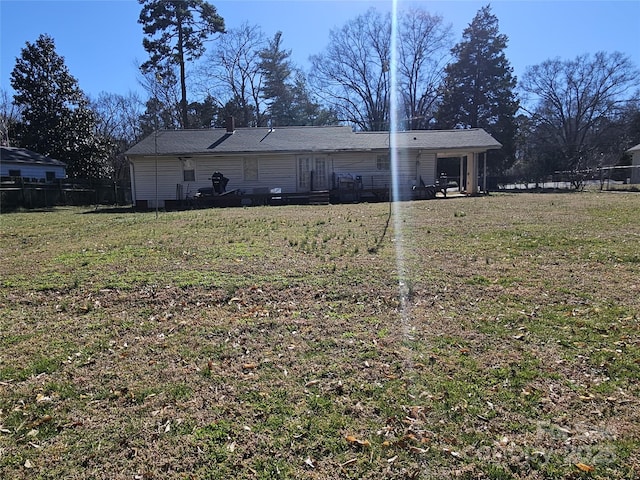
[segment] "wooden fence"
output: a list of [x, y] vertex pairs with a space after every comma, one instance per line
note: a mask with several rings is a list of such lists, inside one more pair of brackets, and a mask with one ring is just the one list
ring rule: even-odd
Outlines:
[[129, 183], [108, 180], [60, 179], [48, 182], [42, 181], [33, 181], [29, 179], [18, 177], [2, 177], [0, 181], [0, 211], [4, 212], [22, 208], [47, 208], [59, 205], [124, 205], [131, 204], [131, 192]]

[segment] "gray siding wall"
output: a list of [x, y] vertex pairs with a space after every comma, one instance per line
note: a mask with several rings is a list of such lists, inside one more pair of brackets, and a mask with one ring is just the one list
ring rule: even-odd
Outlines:
[[280, 188], [282, 193], [293, 193], [297, 191], [296, 159], [296, 155], [272, 155], [270, 156], [261, 156], [259, 159], [259, 180], [256, 182], [244, 181], [248, 188], [258, 189], [273, 188]]
[[331, 155], [330, 170], [338, 177], [345, 175], [358, 176], [362, 177], [362, 184], [364, 189], [390, 188], [391, 182], [391, 174], [390, 170], [378, 168], [378, 157], [387, 158], [387, 152], [361, 152], [356, 153], [342, 153]]
[[431, 185], [435, 184], [437, 175], [437, 161], [435, 153], [421, 153], [417, 158], [418, 163], [417, 167], [418, 175], [418, 182], [421, 178], [425, 185]]
[[[363, 188], [368, 189], [383, 188], [391, 186], [391, 170], [379, 169], [378, 157], [386, 157], [388, 152], [363, 152], [361, 153], [347, 153], [335, 154], [331, 156], [332, 171], [337, 175], [350, 175], [362, 177]], [[436, 155], [432, 153], [423, 153], [411, 150], [399, 151], [397, 162], [397, 172], [400, 189], [410, 188], [415, 184], [419, 184], [420, 176], [425, 184], [434, 184], [436, 174]]]
[[147, 157], [132, 159], [133, 168], [132, 173], [133, 191], [135, 195], [134, 201], [147, 201], [149, 207], [156, 208], [156, 178], [157, 180], [157, 187], [158, 207], [164, 207], [164, 200], [172, 200], [176, 198], [177, 183], [181, 183], [183, 173], [181, 163], [177, 158], [173, 159], [159, 158], [157, 162], [157, 176], [156, 173], [156, 159]]
[[[192, 157], [190, 161], [195, 171], [195, 182], [184, 182], [183, 164], [178, 158], [164, 157], [158, 158], [157, 166], [158, 188], [158, 207], [163, 208], [165, 200], [178, 200], [194, 196], [199, 188], [212, 186], [211, 177], [214, 172], [221, 172], [229, 181], [227, 185], [227, 191], [238, 189], [245, 193], [252, 193], [265, 192], [272, 188], [280, 188], [283, 193], [296, 192], [296, 157], [292, 155], [276, 156], [244, 157], [240, 156], [226, 157]], [[135, 183], [135, 200], [146, 200], [151, 208], [155, 208], [156, 170], [156, 159], [151, 157], [131, 158], [133, 166], [133, 173], [132, 177]], [[258, 180], [244, 180], [244, 158], [258, 158]]]
[[[184, 163], [177, 157], [158, 157], [157, 165], [158, 207], [163, 208], [165, 200], [179, 200], [194, 196], [199, 188], [212, 186], [211, 177], [214, 172], [220, 172], [229, 179], [227, 191], [238, 189], [245, 193], [263, 193], [273, 188], [280, 188], [282, 193], [293, 193], [305, 190], [298, 185], [298, 159], [302, 157], [325, 158], [328, 178], [328, 187], [332, 188], [332, 180], [342, 175], [361, 176], [364, 189], [387, 188], [391, 186], [391, 173], [378, 161], [378, 157], [387, 157], [387, 151], [375, 152], [368, 152], [321, 154], [295, 154], [247, 156], [212, 157], [193, 157], [188, 160], [195, 171], [195, 182], [185, 182], [183, 173]], [[409, 150], [399, 152], [397, 165], [399, 186], [401, 190], [410, 190], [413, 185], [419, 185], [420, 177], [425, 184], [435, 184], [436, 170], [436, 154]], [[152, 157], [132, 158], [135, 201], [146, 200], [149, 207], [155, 208], [156, 182], [156, 159]], [[245, 179], [244, 158], [258, 159], [258, 178], [249, 180]]]
[[[264, 191], [273, 188], [280, 188], [282, 192], [292, 193], [296, 191], [296, 170], [295, 155], [265, 155], [263, 156], [242, 156], [222, 158], [196, 158], [196, 178], [197, 184], [195, 192], [199, 187], [211, 187], [211, 175], [218, 170], [226, 177], [230, 179], [227, 187], [227, 191], [238, 189], [250, 194]], [[244, 164], [245, 159], [258, 159], [258, 174], [257, 179], [245, 179]]]

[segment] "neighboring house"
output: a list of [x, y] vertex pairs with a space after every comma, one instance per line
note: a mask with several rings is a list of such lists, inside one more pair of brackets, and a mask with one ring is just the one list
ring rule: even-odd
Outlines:
[[0, 176], [5, 177], [22, 178], [31, 181], [35, 181], [42, 182], [46, 181], [50, 182], [56, 179], [62, 179], [66, 177], [66, 164], [62, 162], [29, 150], [20, 148], [0, 146]]
[[640, 184], [640, 144], [639, 144], [626, 151], [632, 155], [631, 184]]
[[390, 140], [397, 146], [397, 186], [399, 195], [408, 199], [413, 188], [435, 184], [438, 178], [437, 159], [443, 157], [460, 157], [468, 193], [478, 193], [478, 161], [487, 150], [500, 148], [501, 144], [482, 129], [442, 131], [413, 131], [399, 132], [392, 136], [387, 132], [354, 132], [347, 126], [252, 128], [233, 129], [233, 120], [228, 120], [226, 129], [214, 129], [159, 131], [147, 137], [126, 152], [131, 170], [132, 196], [138, 207], [163, 207], [194, 196], [199, 188], [212, 186], [212, 176], [218, 172], [228, 179], [227, 190], [246, 195], [250, 202], [251, 195], [278, 192], [282, 197], [309, 194], [319, 191], [339, 191], [346, 185], [364, 193], [391, 189], [391, 181]]

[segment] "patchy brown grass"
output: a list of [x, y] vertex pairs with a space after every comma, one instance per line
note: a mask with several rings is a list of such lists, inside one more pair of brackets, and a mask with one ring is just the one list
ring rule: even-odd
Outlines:
[[404, 203], [388, 223], [388, 204], [202, 210], [173, 213], [88, 213], [75, 209], [2, 215], [0, 241], [3, 268], [0, 284], [0, 475], [4, 478], [193, 479], [238, 478], [469, 478], [636, 478], [640, 471], [640, 197], [636, 194], [522, 194]]

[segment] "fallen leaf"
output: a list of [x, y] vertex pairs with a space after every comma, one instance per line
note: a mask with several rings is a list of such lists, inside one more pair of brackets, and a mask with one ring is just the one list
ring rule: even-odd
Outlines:
[[44, 395], [40, 393], [36, 395], [36, 403], [48, 403], [52, 402], [52, 398], [49, 396]]
[[[426, 453], [428, 452], [428, 448], [426, 449], [417, 447], [410, 445], [408, 448], [410, 452], [415, 453]], [[453, 452], [452, 453], [453, 455]]]
[[443, 453], [448, 454], [456, 458], [460, 458], [461, 456], [461, 454], [459, 452], [451, 450], [450, 448], [446, 447], [445, 447], [442, 449]]
[[243, 369], [248, 369], [246, 370], [255, 369], [259, 366], [255, 363], [247, 363], [243, 365]]
[[34, 468], [34, 466], [31, 461], [27, 459], [24, 464], [24, 467], [28, 469], [30, 469]]
[[33, 423], [33, 427], [38, 426], [44, 423], [46, 423], [52, 421], [52, 416], [47, 414], [42, 417], [34, 422]]
[[580, 470], [584, 472], [593, 472], [595, 468], [593, 466], [582, 463], [576, 463], [575, 466]]
[[345, 437], [347, 442], [352, 444], [356, 444], [363, 447], [368, 447], [372, 444], [367, 440], [361, 440], [352, 435], [348, 435]]
[[313, 469], [315, 466], [313, 462], [310, 457], [307, 457], [304, 462], [306, 465]]

